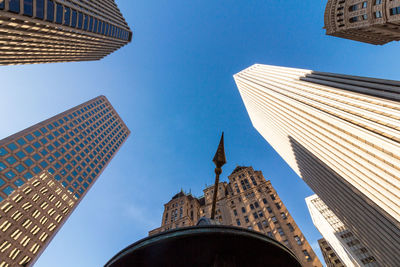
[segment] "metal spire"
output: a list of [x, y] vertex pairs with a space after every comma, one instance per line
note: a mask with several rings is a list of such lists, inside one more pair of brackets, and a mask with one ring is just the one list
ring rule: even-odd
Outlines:
[[216, 176], [215, 181], [213, 198], [211, 216], [212, 221], [215, 217], [215, 213], [216, 205], [218, 190], [219, 180], [219, 176], [222, 172], [221, 166], [222, 167], [225, 163], [226, 165], [226, 160], [224, 148], [224, 134], [222, 131], [222, 134], [218, 148], [214, 157], [213, 160], [216, 166], [215, 171]]

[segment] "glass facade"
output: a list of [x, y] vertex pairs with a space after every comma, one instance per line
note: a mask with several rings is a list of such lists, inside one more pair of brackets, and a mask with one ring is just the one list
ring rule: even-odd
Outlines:
[[17, 138], [6, 141], [0, 141], [0, 195], [4, 200], [11, 193], [30, 179], [41, 172], [46, 171], [53, 175], [55, 180], [59, 181], [78, 199], [82, 196], [102, 171], [109, 161], [129, 135], [129, 131], [116, 114], [112, 107], [104, 97], [100, 97], [68, 112], [46, 122], [45, 125], [35, 126], [33, 130], [17, 134]]

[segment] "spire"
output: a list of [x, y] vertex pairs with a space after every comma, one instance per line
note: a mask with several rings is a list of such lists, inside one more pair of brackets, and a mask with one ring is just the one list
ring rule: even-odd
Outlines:
[[222, 134], [218, 148], [215, 155], [213, 159], [214, 164], [215, 162], [216, 168], [221, 168], [225, 163], [226, 165], [226, 160], [224, 148], [224, 134], [222, 131]]

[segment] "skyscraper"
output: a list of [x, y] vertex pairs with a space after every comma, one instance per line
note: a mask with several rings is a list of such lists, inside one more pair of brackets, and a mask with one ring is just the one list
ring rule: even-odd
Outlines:
[[352, 232], [348, 229], [345, 226], [317, 195], [313, 195], [305, 199], [314, 224], [324, 238], [328, 245], [324, 245], [319, 242], [321, 249], [325, 249], [328, 253], [328, 246], [332, 249], [325, 258], [330, 260], [326, 263], [332, 262], [335, 264], [341, 264], [348, 267], [361, 266], [375, 267], [380, 266], [373, 255], [369, 251], [364, 244], [358, 240]]
[[345, 267], [333, 250], [330, 246], [326, 241], [325, 239], [321, 239], [317, 241], [319, 245], [325, 261], [327, 267]]
[[89, 101], [15, 134], [0, 141], [0, 266], [31, 266], [40, 255], [63, 224], [91, 187], [130, 134], [129, 130], [108, 101], [103, 95]]
[[[240, 167], [238, 166], [229, 177], [229, 183], [225, 182], [219, 182], [215, 219], [224, 225], [229, 225], [242, 227], [258, 231], [274, 238], [285, 245], [293, 251], [301, 262], [303, 266], [322, 266], [319, 260], [276, 192], [269, 181], [266, 181], [261, 171], [256, 171], [251, 167]], [[214, 185], [203, 190], [205, 196], [197, 198], [183, 192], [176, 194], [168, 203], [164, 205], [164, 210], [161, 227], [150, 231], [149, 234], [151, 235], [171, 229], [179, 227], [191, 226], [196, 225], [199, 218], [204, 216], [209, 218], [211, 214]]]
[[132, 38], [132, 33], [128, 25], [125, 21], [114, 0], [89, 1], [85, 0], [70, 0], [66, 1], [58, 0], [0, 0], [0, 65], [43, 63], [97, 60], [102, 58], [130, 42]]
[[253, 125], [258, 131], [291, 167], [311, 188], [357, 238], [365, 244], [383, 265], [394, 266], [400, 261], [400, 202], [400, 127], [400, 82], [290, 68], [279, 67], [256, 64], [235, 75], [234, 77]]
[[382, 45], [389, 42], [400, 40], [400, 30], [398, 26], [400, 22], [400, 3], [395, 1], [389, 0], [328, 0], [325, 12], [325, 24], [326, 34], [334, 36], [353, 40], [378, 45]]

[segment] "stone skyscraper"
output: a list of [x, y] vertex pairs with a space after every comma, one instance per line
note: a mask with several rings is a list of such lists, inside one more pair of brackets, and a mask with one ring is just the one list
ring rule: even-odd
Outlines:
[[330, 35], [353, 40], [377, 45], [381, 45], [392, 41], [396, 41], [400, 40], [400, 2], [391, 0], [328, 0], [325, 12], [325, 27], [327, 35]]
[[[266, 181], [261, 171], [254, 171], [252, 167], [237, 167], [229, 177], [229, 183], [223, 182], [219, 182], [215, 219], [224, 225], [238, 226], [258, 231], [278, 240], [292, 250], [296, 255], [303, 266], [322, 266], [319, 260], [276, 192], [269, 181]], [[182, 192], [175, 195], [168, 203], [164, 205], [164, 210], [161, 227], [153, 230], [149, 234], [151, 235], [171, 229], [179, 227], [191, 226], [196, 225], [199, 218], [204, 216], [210, 219], [214, 185], [203, 190], [204, 196], [200, 198], [196, 198], [189, 194]]]
[[68, 217], [86, 194], [113, 157], [130, 134], [129, 130], [108, 101], [104, 96], [100, 96], [4, 139], [0, 141], [0, 267], [23, 266], [31, 266], [43, 251]]
[[341, 221], [337, 217], [316, 194], [305, 199], [314, 224], [329, 245], [329, 246], [320, 243], [321, 249], [329, 247], [333, 250], [325, 258], [336, 264], [339, 262], [343, 265], [349, 267], [359, 267], [363, 266], [370, 267], [376, 267], [380, 266], [373, 255], [369, 251]]
[[251, 120], [257, 130], [292, 168], [311, 188], [358, 239], [363, 242], [382, 265], [396, 266], [400, 260], [400, 185], [400, 82], [281, 67], [256, 64], [233, 76], [234, 77]]
[[100, 0], [96, 1], [82, 0], [0, 0], [0, 65], [43, 63], [97, 60], [102, 58], [130, 42], [132, 38], [132, 32], [123, 17], [114, 0]]

